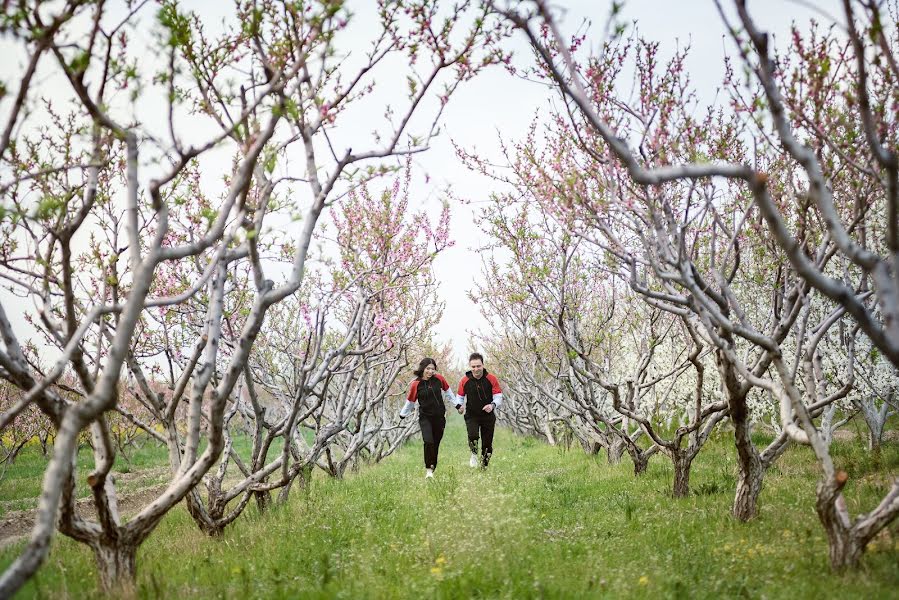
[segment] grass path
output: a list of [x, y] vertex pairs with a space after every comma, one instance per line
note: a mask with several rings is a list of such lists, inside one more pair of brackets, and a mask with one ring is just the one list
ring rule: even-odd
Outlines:
[[[695, 494], [677, 501], [669, 496], [671, 469], [665, 457], [655, 457], [646, 476], [635, 480], [628, 460], [615, 468], [574, 448], [570, 452], [498, 431], [495, 457], [488, 472], [470, 469], [461, 418], [451, 416], [435, 480], [425, 480], [418, 440], [384, 463], [350, 475], [343, 481], [316, 479], [307, 495], [296, 493], [289, 504], [264, 514], [250, 511], [216, 540], [202, 536], [182, 508], [170, 514], [138, 556], [139, 597], [414, 598], [551, 598], [611, 597], [658, 598], [899, 598], [899, 523], [877, 539], [860, 572], [835, 576], [827, 569], [825, 540], [812, 508], [815, 473], [810, 454], [802, 448], [789, 451], [770, 475], [762, 497], [761, 516], [752, 524], [740, 524], [729, 517], [735, 463], [726, 436], [705, 450], [697, 460], [691, 482]], [[91, 553], [69, 540], [57, 539], [47, 565], [21, 595], [82, 598], [97, 595]], [[854, 477], [848, 498], [853, 511], [870, 509], [890, 474], [899, 472], [899, 446], [891, 444], [877, 462], [849, 449], [834, 453]], [[0, 554], [0, 568], [9, 563], [11, 553]]]

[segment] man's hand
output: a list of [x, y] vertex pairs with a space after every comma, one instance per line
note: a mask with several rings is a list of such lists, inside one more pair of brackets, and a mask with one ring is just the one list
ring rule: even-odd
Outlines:
[[457, 412], [461, 415], [464, 414], [464, 405], [460, 404], [461, 405], [457, 405], [456, 408]]
[[492, 403], [488, 404], [483, 407], [483, 411], [487, 413], [491, 413], [494, 409], [494, 405]]

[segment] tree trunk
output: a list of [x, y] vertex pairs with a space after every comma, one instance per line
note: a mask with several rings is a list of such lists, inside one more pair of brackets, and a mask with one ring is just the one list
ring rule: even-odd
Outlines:
[[732, 512], [739, 521], [747, 522], [758, 514], [758, 498], [761, 490], [764, 472], [759, 453], [752, 442], [748, 408], [746, 404], [746, 396], [748, 392], [748, 386], [741, 386], [737, 380], [734, 367], [728, 363], [720, 352], [718, 358], [724, 381], [729, 409], [729, 416], [734, 427], [735, 444], [737, 452], [738, 480]]
[[758, 512], [758, 498], [760, 494], [764, 475], [764, 471], [760, 461], [754, 461], [749, 460], [745, 466], [741, 463], [732, 512], [735, 517], [741, 521], [745, 522], [755, 517]]
[[224, 527], [217, 523], [218, 518], [221, 518], [221, 514], [216, 514], [214, 507], [215, 503], [215, 499], [210, 492], [209, 501], [210, 508], [208, 511], [199, 496], [199, 491], [193, 488], [184, 498], [188, 512], [202, 532], [212, 537], [217, 537], [222, 535]]
[[881, 449], [882, 431], [882, 427], [880, 432], [876, 433], [872, 430], [869, 431], [868, 442], [868, 450], [876, 454], [880, 453]]
[[673, 497], [686, 497], [689, 493], [689, 481], [692, 458], [686, 453], [682, 451], [677, 451], [671, 455], [674, 471]]
[[272, 502], [271, 495], [269, 491], [258, 491], [253, 493], [254, 497], [256, 501], [257, 507], [260, 512], [264, 512], [271, 506]]
[[626, 449], [626, 446], [624, 442], [620, 440], [613, 441], [608, 447], [607, 450], [608, 463], [611, 465], [617, 465], [619, 464]]
[[95, 557], [102, 589], [108, 594], [121, 597], [131, 596], [136, 580], [136, 558], [137, 546], [118, 542], [111, 542], [107, 540], [101, 540], [92, 545]]
[[646, 472], [648, 466], [649, 458], [643, 453], [638, 450], [635, 452], [629, 452], [634, 465], [634, 475], [638, 476]]
[[737, 490], [734, 500], [733, 514], [738, 519], [745, 522], [755, 517], [758, 512], [758, 503], [759, 495], [762, 490], [762, 481], [764, 478], [764, 472], [760, 463], [757, 463], [747, 469], [740, 468], [740, 475], [737, 481]]
[[294, 479], [291, 479], [286, 485], [282, 486], [279, 492], [277, 497], [277, 501], [279, 504], [283, 504], [287, 502], [290, 492], [292, 486], [294, 482]]
[[739, 520], [745, 522], [755, 517], [758, 512], [758, 499], [762, 486], [764, 472], [758, 452], [751, 440], [749, 424], [744, 420], [734, 422], [739, 472], [737, 486], [733, 508], [733, 514]]
[[829, 555], [831, 567], [835, 571], [840, 571], [857, 568], [864, 551], [864, 547], [848, 532], [839, 528], [830, 527], [825, 523], [825, 529], [828, 535]]
[[579, 440], [583, 449], [586, 454], [591, 456], [597, 454], [601, 449], [600, 444], [595, 441], [591, 440], [585, 440], [579, 438]]
[[549, 445], [554, 446], [556, 445], [556, 440], [554, 435], [552, 431], [552, 425], [548, 420], [543, 422], [543, 432], [546, 438]]
[[278, 495], [277, 502], [281, 504], [285, 503], [288, 500], [290, 492], [294, 483], [298, 483], [299, 489], [303, 492], [308, 492], [313, 470], [313, 464], [307, 464], [300, 468], [296, 476], [291, 478], [289, 482], [284, 486], [281, 489]]
[[816, 511], [828, 537], [829, 556], [832, 569], [838, 571], [857, 567], [867, 544], [859, 539], [850, 525], [848, 517], [845, 512], [845, 503], [840, 492], [847, 478], [845, 473], [839, 473], [832, 481], [820, 481], [817, 488]]
[[880, 419], [873, 415], [868, 415], [867, 411], [863, 411], [864, 419], [868, 428], [868, 434], [867, 438], [868, 446], [868, 450], [874, 453], [879, 453], [881, 450], [881, 445], [885, 421]]

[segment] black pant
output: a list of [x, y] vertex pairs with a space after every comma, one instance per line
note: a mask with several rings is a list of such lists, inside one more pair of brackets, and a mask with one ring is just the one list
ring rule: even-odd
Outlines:
[[443, 436], [446, 423], [445, 415], [420, 415], [419, 418], [420, 427], [424, 444], [424, 461], [426, 469], [435, 469], [437, 465], [439, 446]]
[[465, 421], [468, 434], [469, 447], [473, 455], [478, 453], [478, 439], [481, 438], [482, 442], [481, 454], [483, 468], [488, 465], [493, 452], [492, 444], [493, 440], [496, 418], [493, 413], [484, 413], [474, 416], [467, 412], [465, 416]]

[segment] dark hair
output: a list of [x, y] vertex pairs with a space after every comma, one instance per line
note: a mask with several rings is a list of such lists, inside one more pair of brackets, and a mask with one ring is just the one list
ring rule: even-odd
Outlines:
[[412, 372], [419, 378], [423, 377], [424, 370], [428, 365], [433, 364], [436, 370], [437, 366], [436, 361], [432, 358], [426, 357], [421, 360], [417, 369]]
[[470, 354], [469, 358], [469, 362], [473, 360], [480, 360], [483, 364], [484, 360], [483, 357], [480, 353], [476, 352]]

